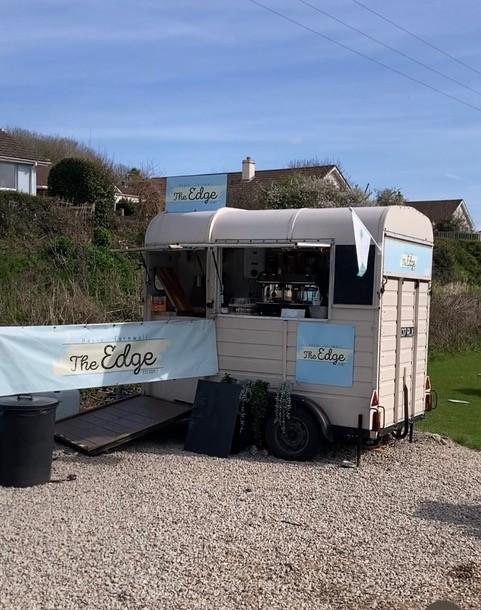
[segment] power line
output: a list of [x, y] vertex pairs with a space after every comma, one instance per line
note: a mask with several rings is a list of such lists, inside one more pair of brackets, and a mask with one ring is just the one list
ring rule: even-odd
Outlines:
[[297, 1], [311, 8], [317, 12], [331, 19], [355, 32], [376, 43], [393, 52], [430, 71], [476, 94], [481, 96], [481, 91], [474, 88], [417, 59], [402, 51], [380, 40], [358, 28], [344, 21], [311, 3], [306, 0], [299, 0]]
[[351, 47], [333, 38], [298, 21], [268, 6], [263, 4], [257, 0], [248, 0], [249, 2], [271, 13], [276, 15], [289, 22], [334, 44], [365, 59], [424, 87], [474, 110], [481, 112], [481, 107], [474, 105], [455, 96], [445, 92], [421, 80], [411, 76], [404, 72]]
[[431, 48], [461, 65], [479, 75], [481, 75], [481, 71], [468, 64], [460, 59], [413, 32], [402, 26], [358, 0], [351, 0], [356, 4], [360, 6], [396, 28], [401, 31], [411, 36]]

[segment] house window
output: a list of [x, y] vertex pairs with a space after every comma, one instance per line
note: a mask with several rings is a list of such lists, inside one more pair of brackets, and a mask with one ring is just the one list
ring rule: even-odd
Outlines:
[[9, 189], [16, 189], [16, 165], [9, 163], [4, 163], [0, 162], [0, 188]]
[[27, 165], [18, 165], [17, 184], [17, 191], [30, 194], [31, 192], [31, 167]]

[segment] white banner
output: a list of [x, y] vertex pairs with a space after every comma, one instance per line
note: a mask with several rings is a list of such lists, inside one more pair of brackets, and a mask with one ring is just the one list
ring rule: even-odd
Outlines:
[[356, 251], [358, 266], [358, 276], [362, 277], [365, 273], [367, 269], [369, 253], [370, 243], [372, 236], [360, 219], [358, 215], [351, 209], [352, 218], [355, 241]]
[[133, 323], [28, 327], [0, 327], [0, 395], [86, 388], [215, 375], [218, 371], [215, 329], [214, 320], [196, 319]]

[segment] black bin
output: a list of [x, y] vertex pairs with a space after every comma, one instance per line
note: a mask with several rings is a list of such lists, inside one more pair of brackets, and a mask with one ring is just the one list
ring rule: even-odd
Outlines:
[[4, 486], [25, 487], [46, 483], [50, 480], [54, 439], [55, 411], [58, 404], [57, 400], [41, 396], [20, 395], [0, 398], [0, 485]]

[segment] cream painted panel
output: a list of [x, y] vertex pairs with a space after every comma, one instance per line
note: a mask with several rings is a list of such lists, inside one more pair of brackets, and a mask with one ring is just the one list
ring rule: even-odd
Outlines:
[[390, 307], [384, 308], [383, 306], [382, 312], [382, 316], [383, 324], [390, 323], [388, 322], [393, 322], [395, 323], [397, 319], [397, 308], [395, 307]]
[[217, 344], [218, 353], [219, 357], [224, 356], [255, 358], [260, 358], [270, 360], [275, 360], [282, 361], [283, 354], [282, 347], [266, 345], [258, 345], [243, 343], [235, 343], [218, 341]]
[[[338, 399], [346, 397], [349, 398], [355, 398], [357, 397], [370, 400], [373, 389], [372, 384], [368, 382], [357, 382], [351, 388], [347, 388], [334, 386], [319, 386], [307, 384], [301, 384], [295, 383], [294, 390], [300, 391], [304, 394], [322, 397], [330, 396]], [[337, 408], [342, 408], [342, 403], [340, 400], [337, 404]]]
[[347, 308], [343, 308], [339, 306], [332, 306], [331, 321], [336, 322], [354, 323], [357, 322], [369, 322], [374, 323], [377, 312], [375, 308], [361, 309], [357, 307]]
[[[371, 381], [373, 376], [373, 371], [372, 367], [365, 367], [355, 366], [353, 373], [353, 386], [350, 388], [346, 388], [339, 386], [331, 386], [337, 388], [336, 393], [339, 391], [344, 392], [343, 393], [347, 391], [347, 394], [352, 394], [352, 387], [358, 382], [369, 382], [370, 388], [372, 393], [373, 386], [373, 382]], [[296, 366], [295, 362], [287, 362], [287, 376], [295, 378]], [[321, 387], [327, 387], [329, 386], [322, 385]]]
[[223, 356], [219, 355], [219, 368], [231, 372], [235, 378], [235, 371], [240, 371], [249, 372], [253, 375], [261, 378], [264, 373], [275, 375], [282, 377], [282, 361], [268, 360], [260, 358]]
[[217, 340], [221, 342], [229, 342], [241, 344], [262, 345], [279, 346], [280, 348], [283, 344], [282, 331], [277, 331], [243, 330], [235, 328], [225, 328], [217, 328]]
[[394, 366], [396, 362], [396, 353], [394, 349], [394, 351], [390, 351], [388, 352], [383, 350], [381, 354], [380, 362], [381, 368], [381, 375], [385, 368], [389, 368]]
[[[355, 328], [355, 335], [356, 339], [360, 338], [364, 338], [369, 339], [372, 341], [374, 340], [375, 329], [375, 325], [370, 323], [364, 322], [351, 321], [351, 323]], [[287, 345], [290, 347], [295, 347], [297, 343], [297, 331], [288, 331], [287, 338]], [[343, 323], [347, 324], [347, 322], [342, 322], [338, 320], [335, 321], [333, 320], [334, 323]]]
[[236, 329], [245, 330], [268, 331], [280, 332], [286, 322], [280, 318], [278, 319], [256, 317], [254, 316], [250, 317], [248, 316], [244, 317], [232, 315], [226, 315], [216, 317], [217, 328], [222, 329]]

